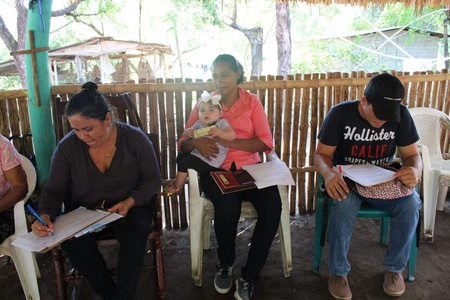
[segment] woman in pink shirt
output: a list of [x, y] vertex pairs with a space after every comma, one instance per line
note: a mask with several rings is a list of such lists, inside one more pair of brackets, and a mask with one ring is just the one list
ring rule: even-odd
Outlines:
[[9, 140], [0, 134], [0, 243], [2, 243], [6, 238], [14, 233], [14, 205], [22, 199], [24, 198], [27, 193], [28, 188], [26, 175], [21, 165], [22, 159], [20, 155]]
[[[218, 245], [218, 256], [219, 262], [214, 282], [216, 292], [223, 294], [228, 293], [231, 289], [233, 281], [233, 267], [235, 260], [235, 241], [241, 209], [241, 200], [250, 200], [258, 213], [258, 218], [252, 238], [246, 264], [241, 270], [240, 276], [236, 281], [235, 299], [252, 299], [254, 285], [258, 282], [260, 272], [264, 265], [279, 224], [281, 211], [281, 201], [277, 186], [260, 189], [252, 189], [223, 195], [209, 174], [202, 174], [201, 179], [202, 189], [212, 202], [215, 208], [214, 227]], [[229, 148], [225, 159], [221, 166], [223, 170], [240, 170], [242, 166], [261, 162], [259, 152], [269, 152], [273, 147], [273, 139], [264, 109], [258, 97], [236, 86], [243, 82], [244, 74], [242, 65], [232, 56], [227, 54], [222, 54], [215, 59], [211, 67], [213, 81], [216, 90], [213, 94], [219, 93], [222, 97], [222, 118], [226, 119], [236, 133], [236, 138], [231, 141], [216, 139], [219, 143]], [[180, 151], [185, 152], [197, 149], [204, 157], [213, 158], [218, 154], [218, 148], [213, 139], [199, 138], [180, 141]], [[185, 127], [191, 127], [198, 119], [198, 109], [194, 107]]]

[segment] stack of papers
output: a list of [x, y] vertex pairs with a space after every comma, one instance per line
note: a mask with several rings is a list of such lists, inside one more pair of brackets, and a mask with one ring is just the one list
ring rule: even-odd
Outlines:
[[54, 223], [54, 235], [43, 237], [38, 237], [32, 231], [18, 238], [11, 244], [17, 247], [29, 250], [35, 252], [46, 252], [66, 240], [74, 236], [79, 236], [96, 229], [99, 227], [123, 217], [122, 215], [105, 211], [89, 210], [84, 207], [79, 207], [79, 208], [68, 213], [57, 217]]
[[264, 163], [255, 164], [243, 166], [242, 169], [246, 170], [255, 180], [255, 184], [258, 189], [276, 185], [295, 185], [292, 175], [289, 169], [283, 161], [279, 159], [275, 159]]
[[375, 185], [390, 181], [394, 179], [393, 176], [395, 172], [375, 165], [367, 164], [358, 164], [356, 165], [341, 165], [337, 166], [342, 170], [342, 175], [347, 177], [356, 182], [366, 187]]

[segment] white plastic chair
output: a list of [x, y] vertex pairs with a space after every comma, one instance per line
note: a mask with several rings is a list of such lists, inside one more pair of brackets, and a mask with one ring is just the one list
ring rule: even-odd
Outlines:
[[[202, 268], [203, 250], [210, 249], [210, 238], [211, 222], [214, 217], [214, 208], [212, 202], [202, 194], [200, 192], [197, 170], [189, 169], [188, 170], [189, 208], [189, 215], [191, 262], [191, 274], [197, 286], [202, 286]], [[292, 268], [291, 240], [288, 195], [287, 186], [278, 186], [280, 195], [282, 202], [282, 209], [279, 230], [279, 235], [281, 243], [282, 259], [284, 275], [287, 279], [290, 275]], [[257, 220], [257, 213], [250, 201], [243, 201], [241, 211], [241, 220]]]
[[423, 163], [423, 175], [422, 179], [423, 183], [424, 230], [426, 242], [433, 242], [434, 229], [435, 223], [436, 209], [443, 210], [446, 194], [448, 187], [448, 179], [450, 175], [450, 160], [443, 160], [440, 142], [442, 125], [450, 131], [450, 119], [448, 115], [436, 109], [423, 107], [411, 108], [410, 111], [416, 125], [420, 138], [418, 142], [421, 151]]
[[6, 238], [0, 246], [0, 256], [6, 255], [12, 258], [14, 262], [26, 299], [40, 300], [40, 298], [37, 280], [41, 276], [35, 256], [32, 252], [10, 245], [16, 238], [24, 234], [28, 233], [28, 229], [24, 206], [24, 205], [35, 189], [37, 179], [36, 172], [33, 165], [26, 157], [22, 155], [22, 166], [27, 176], [28, 190], [27, 194], [24, 199], [15, 204], [14, 211], [15, 233], [12, 235]]

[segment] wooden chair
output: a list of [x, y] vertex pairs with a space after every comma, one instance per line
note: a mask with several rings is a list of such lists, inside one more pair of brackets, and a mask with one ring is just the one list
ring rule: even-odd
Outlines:
[[[155, 194], [151, 202], [153, 210], [153, 230], [148, 239], [153, 257], [153, 266], [143, 265], [143, 271], [152, 268], [156, 268], [156, 282], [157, 294], [160, 300], [166, 299], [166, 291], [163, 258], [161, 243], [161, 236], [163, 232], [162, 217], [162, 209], [160, 201], [160, 195]], [[77, 286], [83, 277], [77, 271], [73, 269], [66, 273], [64, 266], [65, 257], [63, 256], [63, 252], [60, 247], [52, 249], [51, 253], [53, 260], [53, 266], [55, 289], [55, 298], [58, 300], [68, 300], [67, 293], [68, 282], [75, 282], [73, 292], [77, 292]], [[118, 96], [105, 96], [111, 105], [115, 119], [132, 125], [142, 129], [142, 124], [129, 92]], [[53, 104], [54, 114], [54, 118], [57, 130], [57, 135], [60, 139], [67, 133], [70, 126], [64, 115], [65, 106], [68, 102], [63, 102], [59, 99]], [[160, 156], [158, 135], [151, 133], [147, 135], [153, 144], [156, 155], [159, 159]], [[112, 235], [101, 239], [97, 242], [99, 246], [117, 243], [117, 240]], [[117, 272], [115, 268], [110, 271], [113, 275]]]

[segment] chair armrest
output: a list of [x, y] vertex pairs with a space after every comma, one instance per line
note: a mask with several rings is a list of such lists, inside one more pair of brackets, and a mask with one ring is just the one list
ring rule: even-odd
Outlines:
[[418, 147], [422, 157], [423, 169], [424, 173], [429, 171], [431, 168], [431, 164], [429, 154], [428, 147], [422, 144], [418, 144]]
[[24, 207], [25, 203], [25, 200], [21, 200], [15, 204], [14, 209], [14, 214], [15, 234], [16, 236], [20, 236], [24, 234], [28, 233], [28, 229], [26, 216]]
[[446, 115], [445, 115], [441, 117], [440, 120], [441, 125], [447, 129], [449, 132], [450, 130], [450, 117]]

